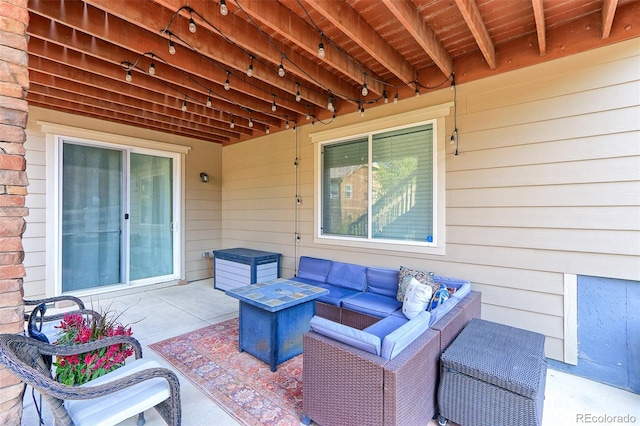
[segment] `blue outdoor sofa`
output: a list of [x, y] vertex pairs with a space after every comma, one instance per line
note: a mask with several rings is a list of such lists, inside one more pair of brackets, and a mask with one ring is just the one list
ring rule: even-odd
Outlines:
[[436, 399], [440, 355], [472, 318], [480, 316], [480, 293], [471, 290], [469, 281], [433, 275], [433, 282], [445, 284], [452, 293], [448, 299], [429, 310], [425, 309], [410, 319], [403, 313], [403, 302], [398, 300], [398, 289], [405, 276], [414, 276], [417, 271], [402, 267], [398, 269], [371, 267], [304, 256], [299, 261], [298, 275], [293, 280], [325, 288], [330, 292], [316, 300], [316, 316], [310, 321], [311, 331], [304, 334], [303, 349], [303, 423], [308, 424], [313, 421], [324, 426], [337, 425], [405, 425], [425, 424], [437, 414]]

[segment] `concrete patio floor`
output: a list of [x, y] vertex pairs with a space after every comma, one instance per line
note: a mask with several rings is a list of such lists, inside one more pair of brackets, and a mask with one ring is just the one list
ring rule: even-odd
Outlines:
[[[172, 367], [146, 346], [153, 343], [238, 316], [238, 301], [225, 295], [223, 291], [213, 289], [212, 279], [189, 283], [185, 285], [127, 292], [116, 297], [112, 294], [92, 297], [88, 304], [97, 310], [101, 308], [122, 312], [121, 322], [132, 325], [134, 335], [142, 344], [145, 357], [156, 359], [163, 365]], [[631, 424], [640, 424], [640, 395], [555, 370], [549, 369], [547, 375], [543, 419], [543, 426], [591, 424], [596, 425], [621, 423], [601, 421], [603, 416], [629, 416], [635, 419]], [[215, 403], [203, 394], [187, 379], [178, 373], [181, 381], [182, 417], [184, 426], [230, 426], [240, 424]], [[22, 426], [38, 426], [38, 420], [30, 389], [25, 392]], [[166, 425], [163, 420], [153, 409], [145, 413], [147, 426]], [[44, 419], [46, 425], [53, 425], [51, 414], [45, 402]], [[136, 425], [135, 417], [120, 424], [125, 425]]]

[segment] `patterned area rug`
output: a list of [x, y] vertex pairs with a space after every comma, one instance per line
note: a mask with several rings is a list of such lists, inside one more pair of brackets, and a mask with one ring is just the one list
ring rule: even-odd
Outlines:
[[209, 397], [215, 401], [240, 422], [247, 425], [299, 425], [302, 408], [302, 354], [279, 365], [276, 372], [272, 372], [267, 364], [245, 352], [238, 352], [238, 320], [236, 318], [156, 343], [148, 346], [163, 357], [188, 378]]

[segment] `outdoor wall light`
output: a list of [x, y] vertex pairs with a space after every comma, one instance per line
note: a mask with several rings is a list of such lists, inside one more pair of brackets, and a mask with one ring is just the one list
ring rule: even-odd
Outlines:
[[209, 177], [208, 176], [205, 172], [201, 172], [200, 175], [201, 180], [203, 183], [207, 183], [209, 181]]

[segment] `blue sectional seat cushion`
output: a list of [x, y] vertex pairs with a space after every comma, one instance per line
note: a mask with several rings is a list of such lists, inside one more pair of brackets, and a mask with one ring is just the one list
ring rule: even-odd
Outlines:
[[380, 337], [381, 341], [389, 334], [401, 326], [410, 321], [401, 313], [399, 316], [391, 315], [378, 321], [372, 325], [362, 330], [368, 333], [376, 335]]
[[398, 291], [399, 272], [397, 269], [379, 268], [369, 267], [366, 272], [367, 280], [367, 291], [373, 293], [395, 298]]
[[327, 337], [376, 355], [381, 355], [381, 339], [376, 335], [341, 324], [314, 315], [310, 322], [310, 326], [312, 330]]
[[297, 277], [324, 283], [326, 281], [333, 262], [331, 260], [309, 257], [305, 256], [301, 256], [299, 260], [299, 265]]
[[326, 284], [316, 283], [318, 284], [311, 284], [319, 287], [326, 288], [330, 292], [316, 299], [318, 301], [337, 306], [341, 306], [344, 301], [361, 293], [355, 290], [350, 289]]
[[363, 292], [344, 300], [341, 307], [354, 311], [382, 318], [391, 314], [401, 308], [402, 304], [394, 298], [368, 292]]
[[404, 324], [389, 334], [383, 339], [380, 356], [386, 359], [391, 360], [401, 352], [430, 327], [430, 316], [427, 311], [423, 311], [415, 317]]
[[366, 272], [367, 268], [364, 266], [340, 262], [333, 262], [326, 281], [327, 283], [335, 286], [347, 288], [362, 292], [364, 292], [367, 284], [366, 279]]

